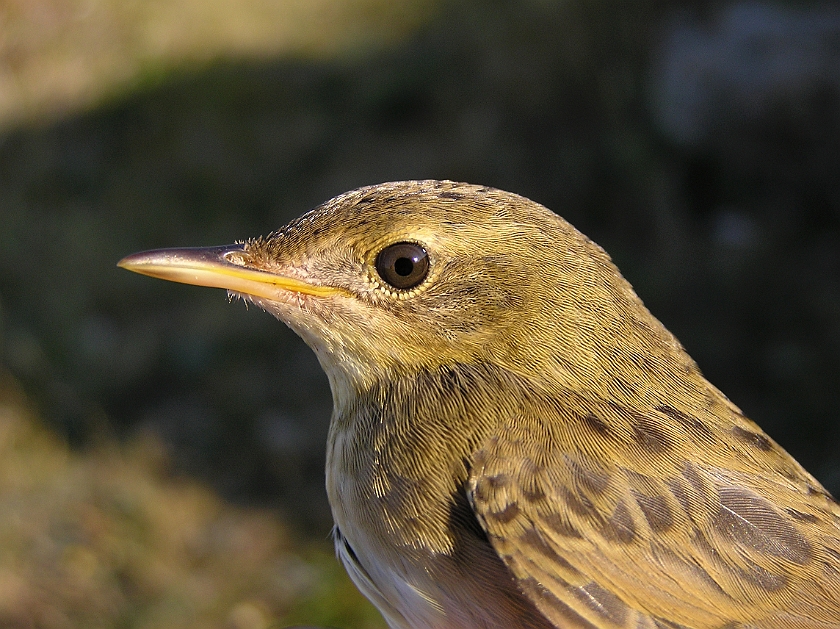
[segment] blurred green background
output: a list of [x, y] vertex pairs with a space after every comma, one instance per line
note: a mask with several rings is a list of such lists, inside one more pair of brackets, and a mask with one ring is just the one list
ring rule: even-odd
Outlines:
[[262, 312], [227, 303], [223, 292], [153, 281], [115, 268], [122, 255], [151, 247], [223, 244], [269, 232], [318, 203], [356, 186], [407, 178], [449, 178], [505, 188], [546, 204], [607, 249], [652, 311], [682, 340], [705, 374], [836, 494], [840, 491], [840, 11], [836, 3], [543, 0], [242, 0], [8, 0], [0, 3], [0, 627], [225, 627], [247, 629], [306, 622], [349, 628], [385, 626], [356, 593], [331, 555], [329, 512], [323, 487], [324, 444], [331, 404], [325, 378], [310, 351], [286, 328]]

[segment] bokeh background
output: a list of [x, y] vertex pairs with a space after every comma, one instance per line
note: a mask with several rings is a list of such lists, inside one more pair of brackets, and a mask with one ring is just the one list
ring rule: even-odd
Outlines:
[[327, 384], [311, 352], [289, 331], [264, 313], [227, 302], [223, 292], [169, 284], [118, 270], [115, 261], [136, 250], [168, 246], [223, 244], [268, 232], [337, 193], [362, 185], [405, 178], [448, 178], [496, 186], [526, 195], [558, 212], [607, 249], [653, 312], [682, 340], [708, 377], [833, 491], [840, 494], [840, 6], [835, 2], [588, 0], [144, 0], [4, 0], [0, 2], [0, 627], [216, 627], [251, 629], [309, 622], [351, 629], [384, 626], [331, 558], [329, 513], [323, 486], [324, 443], [331, 404]]

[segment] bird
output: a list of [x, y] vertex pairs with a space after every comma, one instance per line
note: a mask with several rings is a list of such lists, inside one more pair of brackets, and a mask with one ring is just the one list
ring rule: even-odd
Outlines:
[[329, 380], [334, 406], [327, 443], [326, 478], [337, 554], [356, 586], [379, 609], [391, 629], [827, 629], [840, 627], [840, 506], [822, 485], [703, 376], [680, 342], [651, 314], [603, 249], [546, 207], [521, 196], [493, 188], [450, 181], [420, 180], [369, 185], [337, 196], [268, 235], [221, 247], [153, 250], [129, 255], [118, 266], [149, 276], [224, 289], [278, 317], [311, 346]]

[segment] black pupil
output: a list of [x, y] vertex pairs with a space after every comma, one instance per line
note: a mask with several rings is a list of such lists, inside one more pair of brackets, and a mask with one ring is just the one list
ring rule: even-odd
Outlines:
[[406, 257], [402, 257], [397, 259], [394, 263], [394, 269], [397, 274], [401, 276], [405, 277], [409, 276], [412, 272], [414, 268], [414, 261], [411, 259]]

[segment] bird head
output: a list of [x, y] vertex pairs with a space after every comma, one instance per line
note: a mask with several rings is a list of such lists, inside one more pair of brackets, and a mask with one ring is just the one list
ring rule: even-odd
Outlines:
[[169, 280], [227, 289], [229, 293], [256, 304], [286, 323], [313, 348], [329, 378], [337, 405], [376, 382], [453, 363], [493, 363], [537, 380], [579, 387], [596, 385], [613, 363], [632, 362], [634, 349], [673, 355], [690, 362], [675, 339], [649, 314], [603, 250], [554, 213], [529, 199], [495, 189], [445, 181], [406, 181], [364, 187], [333, 198], [268, 236], [225, 247], [159, 250], [130, 255], [118, 263], [126, 269]]

